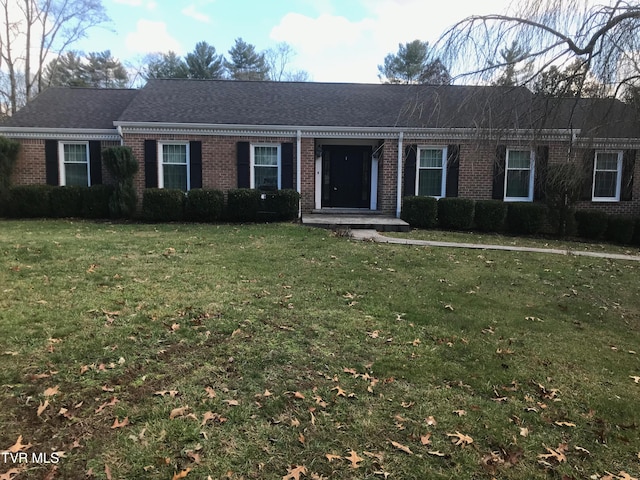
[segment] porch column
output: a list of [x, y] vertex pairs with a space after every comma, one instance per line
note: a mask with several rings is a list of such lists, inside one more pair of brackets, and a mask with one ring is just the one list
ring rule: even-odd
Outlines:
[[400, 131], [398, 141], [397, 170], [397, 188], [396, 211], [396, 217], [400, 218], [402, 203], [402, 169], [403, 147], [403, 132]]

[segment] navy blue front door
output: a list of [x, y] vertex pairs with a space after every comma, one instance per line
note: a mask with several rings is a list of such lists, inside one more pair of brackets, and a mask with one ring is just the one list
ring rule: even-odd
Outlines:
[[369, 208], [370, 204], [371, 178], [371, 147], [356, 146], [331, 145], [323, 147], [323, 164], [322, 207]]

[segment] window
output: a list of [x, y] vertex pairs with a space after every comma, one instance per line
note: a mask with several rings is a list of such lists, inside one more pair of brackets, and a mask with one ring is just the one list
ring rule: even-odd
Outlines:
[[505, 174], [504, 197], [504, 201], [533, 201], [534, 169], [534, 153], [530, 150], [523, 150], [507, 149]]
[[90, 186], [89, 157], [89, 147], [88, 142], [59, 142], [59, 149], [60, 171], [60, 185], [65, 186]]
[[159, 143], [159, 155], [160, 159], [158, 173], [158, 184], [159, 188], [178, 189], [184, 191], [190, 190], [189, 167], [189, 143]]
[[280, 167], [281, 149], [280, 145], [252, 145], [251, 152], [251, 175], [250, 182], [251, 188], [267, 191], [272, 191], [280, 189]]
[[605, 152], [601, 151], [595, 153], [592, 199], [594, 201], [620, 201], [622, 161], [622, 152]]
[[446, 168], [447, 148], [437, 147], [420, 147], [418, 150], [418, 156], [416, 182], [416, 191], [418, 196], [432, 196], [438, 198], [445, 196], [446, 184]]

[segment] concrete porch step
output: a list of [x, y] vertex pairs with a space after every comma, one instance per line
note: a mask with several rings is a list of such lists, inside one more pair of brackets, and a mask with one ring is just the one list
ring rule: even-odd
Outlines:
[[307, 226], [331, 229], [371, 229], [382, 232], [399, 231], [410, 231], [410, 227], [408, 223], [400, 219], [394, 217], [377, 214], [373, 215], [369, 214], [352, 214], [342, 213], [340, 214], [332, 212], [333, 213], [314, 213], [302, 215], [302, 224]]

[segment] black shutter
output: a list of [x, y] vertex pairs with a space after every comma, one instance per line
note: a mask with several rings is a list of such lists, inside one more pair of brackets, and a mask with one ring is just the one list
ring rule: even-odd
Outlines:
[[493, 183], [492, 196], [493, 199], [502, 200], [504, 197], [505, 170], [506, 166], [506, 145], [498, 145], [496, 149], [496, 157], [494, 161]]
[[102, 184], [102, 171], [101, 148], [101, 141], [90, 141], [89, 144], [90, 179], [90, 185], [97, 185]]
[[621, 193], [621, 201], [628, 201], [632, 200], [634, 173], [635, 168], [636, 150], [626, 150], [623, 154], [622, 174]]
[[590, 201], [592, 200], [593, 190], [594, 166], [595, 158], [595, 150], [591, 149], [584, 152], [583, 157], [583, 178], [581, 195], [580, 199]]
[[459, 163], [459, 153], [460, 149], [459, 145], [449, 145], [447, 148], [447, 158], [446, 181], [446, 197], [457, 197], [458, 195]]
[[189, 158], [190, 173], [189, 171], [190, 179], [190, 188], [193, 189], [202, 188], [202, 141], [191, 141], [189, 145], [190, 159]]
[[45, 140], [45, 160], [46, 182], [48, 185], [59, 186], [59, 173], [58, 150], [58, 141], [54, 140]]
[[293, 189], [294, 158], [293, 151], [293, 143], [281, 143], [281, 189]]
[[237, 142], [237, 174], [238, 188], [250, 188], [250, 142]]
[[412, 196], [417, 194], [415, 186], [416, 178], [416, 167], [417, 145], [408, 145], [405, 149], [404, 183], [403, 196]]
[[535, 155], [534, 188], [534, 201], [544, 201], [547, 181], [548, 166], [549, 146], [537, 146]]
[[158, 187], [158, 169], [157, 146], [156, 140], [144, 140], [145, 184], [145, 188], [154, 188]]

